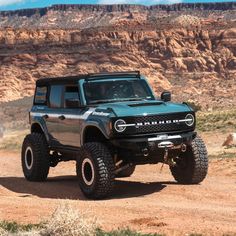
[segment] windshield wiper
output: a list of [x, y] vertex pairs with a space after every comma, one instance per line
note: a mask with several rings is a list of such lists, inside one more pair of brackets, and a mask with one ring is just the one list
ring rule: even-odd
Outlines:
[[91, 101], [90, 104], [96, 104], [103, 103], [116, 102], [131, 101], [145, 101], [148, 99], [142, 98], [129, 98], [125, 99], [115, 99], [101, 100]]
[[92, 101], [88, 104], [96, 104], [103, 103], [116, 102], [120, 100], [109, 99], [111, 100], [98, 100]]
[[132, 98], [128, 99], [124, 99], [121, 101], [147, 101], [147, 99], [145, 98]]

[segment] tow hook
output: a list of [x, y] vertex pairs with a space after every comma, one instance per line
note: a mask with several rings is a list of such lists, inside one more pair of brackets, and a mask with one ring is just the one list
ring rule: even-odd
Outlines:
[[[164, 154], [164, 161], [162, 166], [161, 169], [161, 171], [163, 167], [165, 163], [166, 164], [167, 164], [172, 167], [176, 165], [176, 163], [173, 158], [169, 158], [169, 150], [172, 149], [178, 148], [176, 147], [175, 147], [173, 143], [169, 141], [164, 141], [158, 144], [159, 149], [160, 148], [164, 148], [165, 149]], [[182, 147], [181, 145], [181, 149], [182, 151]]]
[[187, 151], [187, 147], [186, 144], [182, 144], [181, 147], [181, 152], [186, 152]]
[[149, 155], [149, 153], [148, 148], [144, 148], [143, 150], [142, 148], [142, 152], [144, 156], [144, 157], [148, 157]]
[[173, 158], [169, 158], [169, 148], [165, 148], [164, 158], [164, 162], [163, 165], [164, 163], [167, 164], [172, 167], [176, 165], [176, 163]]

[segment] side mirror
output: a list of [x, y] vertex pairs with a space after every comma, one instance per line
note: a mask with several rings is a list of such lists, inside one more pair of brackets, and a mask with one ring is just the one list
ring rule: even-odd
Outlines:
[[161, 96], [161, 100], [165, 101], [163, 102], [167, 102], [171, 101], [171, 93], [167, 91], [163, 92], [162, 92]]
[[65, 102], [65, 107], [68, 108], [78, 108], [80, 105], [80, 100], [78, 99], [66, 99]]

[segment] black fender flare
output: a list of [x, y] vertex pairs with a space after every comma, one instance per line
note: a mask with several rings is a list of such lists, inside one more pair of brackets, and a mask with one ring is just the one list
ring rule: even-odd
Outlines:
[[101, 129], [101, 128], [98, 124], [94, 123], [88, 123], [90, 124], [85, 124], [87, 125], [83, 127], [81, 131], [81, 146], [84, 145], [85, 133], [88, 128], [95, 128], [99, 130], [103, 136], [107, 139], [109, 139], [109, 137], [103, 129]]
[[32, 122], [30, 128], [32, 134], [32, 127], [35, 125], [39, 126], [43, 133], [48, 143], [49, 141], [49, 137], [46, 126], [44, 126], [40, 123], [42, 122], [37, 121], [33, 121], [35, 122]]

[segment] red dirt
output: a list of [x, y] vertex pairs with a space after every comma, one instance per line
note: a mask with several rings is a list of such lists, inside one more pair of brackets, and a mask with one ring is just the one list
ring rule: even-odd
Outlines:
[[86, 211], [90, 214], [96, 216], [104, 229], [108, 230], [127, 227], [140, 231], [149, 232], [165, 233], [167, 235], [181, 235], [193, 233], [200, 233], [206, 235], [221, 235], [225, 234], [236, 235], [236, 159], [215, 159], [210, 161], [209, 173], [207, 178], [202, 184], [189, 186], [176, 184], [170, 174], [167, 165], [160, 174], [160, 165], [153, 165], [139, 166], [132, 177], [117, 180], [114, 194], [111, 199], [99, 201], [94, 201], [86, 200], [79, 189], [75, 173], [75, 166], [73, 162], [60, 164], [55, 168], [51, 170], [48, 181], [44, 183], [34, 183], [28, 182], [23, 178], [20, 163], [20, 154], [0, 151], [0, 169], [1, 173], [0, 182], [0, 220], [14, 220], [21, 223], [35, 223], [46, 219], [58, 205], [66, 199], [72, 205], [82, 211]]

